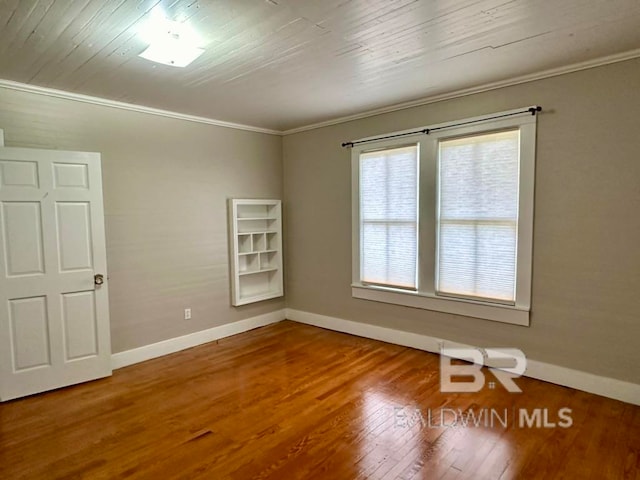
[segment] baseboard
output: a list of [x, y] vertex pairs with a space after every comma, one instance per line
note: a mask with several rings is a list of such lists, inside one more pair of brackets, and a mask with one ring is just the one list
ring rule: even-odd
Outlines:
[[242, 320], [204, 330], [126, 351], [116, 353], [112, 355], [112, 368], [116, 369], [173, 353], [189, 348], [254, 329], [281, 321], [285, 319], [285, 309], [276, 311]]
[[[443, 339], [404, 331], [371, 325], [363, 323], [291, 309], [285, 309], [286, 319], [327, 329], [413, 348], [439, 354], [441, 345], [445, 344], [449, 347], [468, 346]], [[528, 360], [525, 376], [595, 394], [633, 404], [640, 405], [640, 385], [611, 378], [571, 369], [534, 360]]]
[[[284, 309], [242, 320], [130, 350], [112, 354], [112, 368], [117, 369], [162, 356], [281, 321], [286, 319], [335, 331], [409, 347], [438, 354], [443, 343], [450, 347], [469, 346], [444, 339], [327, 316], [291, 309]], [[640, 405], [640, 385], [529, 359], [527, 365], [526, 376], [633, 404]]]

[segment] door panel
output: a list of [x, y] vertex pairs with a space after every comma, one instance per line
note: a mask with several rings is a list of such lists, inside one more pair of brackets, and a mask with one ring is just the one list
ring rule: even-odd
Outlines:
[[14, 368], [17, 371], [51, 365], [46, 298], [45, 296], [10, 300], [10, 326], [12, 334], [12, 348]]
[[0, 147], [0, 397], [2, 401], [111, 375], [111, 359], [108, 308], [108, 285], [94, 286], [94, 275], [100, 273], [107, 279], [100, 160], [99, 154]]
[[54, 188], [89, 188], [88, 171], [87, 165], [81, 164], [70, 164], [58, 163], [53, 165], [54, 173]]
[[65, 338], [65, 360], [72, 360], [97, 355], [98, 351], [97, 342], [97, 334], [95, 310], [95, 296], [93, 291], [67, 293], [62, 295], [62, 309], [63, 323]]
[[37, 162], [2, 161], [0, 164], [0, 188], [5, 187], [27, 187], [38, 188], [38, 166]]
[[80, 270], [92, 269], [93, 257], [91, 231], [90, 206], [89, 202], [74, 203], [70, 202], [56, 202], [56, 213], [60, 269], [61, 272]]
[[4, 202], [3, 206], [2, 219], [2, 233], [5, 239], [6, 273], [9, 277], [22, 275], [44, 273], [43, 253], [41, 223], [41, 211], [39, 202]]

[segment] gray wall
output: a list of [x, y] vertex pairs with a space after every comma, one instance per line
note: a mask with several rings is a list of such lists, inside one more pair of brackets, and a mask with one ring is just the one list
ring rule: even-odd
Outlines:
[[[640, 131], [640, 59], [620, 63], [286, 136], [284, 142], [285, 207], [287, 216], [286, 243], [286, 263], [287, 307], [482, 346], [504, 346], [522, 348], [529, 358], [640, 384]], [[545, 109], [538, 122], [533, 278], [531, 327], [522, 327], [351, 298], [351, 224], [350, 151], [339, 146], [343, 141], [530, 105], [539, 103]]]
[[[46, 148], [101, 152], [102, 161], [112, 338], [112, 350], [118, 352], [284, 308], [284, 300], [278, 299], [239, 308], [230, 307], [226, 201], [228, 197], [282, 198], [282, 141], [280, 137], [231, 129], [15, 91], [0, 88], [0, 128], [4, 129], [6, 146]], [[183, 321], [183, 310], [192, 307], [192, 320]]]
[[[640, 137], [637, 126], [640, 115], [640, 60], [635, 60], [291, 135], [284, 138], [200, 124], [20, 92], [0, 88], [0, 128], [4, 128], [6, 145], [102, 152], [113, 351], [118, 352], [283, 308], [282, 299], [236, 308], [230, 307], [225, 200], [229, 197], [282, 197], [284, 180], [285, 250], [287, 307], [484, 346], [521, 347], [530, 358], [640, 384]], [[350, 153], [339, 145], [341, 141], [535, 104], [545, 107], [538, 126], [532, 314], [529, 328], [355, 299], [350, 295], [351, 249]], [[192, 307], [193, 320], [183, 321], [183, 308]]]

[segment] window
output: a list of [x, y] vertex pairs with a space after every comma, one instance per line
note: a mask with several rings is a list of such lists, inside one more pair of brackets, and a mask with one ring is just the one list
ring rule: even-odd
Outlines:
[[438, 189], [438, 207], [437, 291], [442, 294], [513, 303], [515, 299], [516, 251], [518, 214], [518, 174], [519, 130], [513, 130], [505, 132], [483, 133], [461, 138], [440, 141], [438, 153], [439, 178]]
[[415, 289], [417, 284], [417, 184], [418, 172], [417, 145], [408, 146], [363, 153], [360, 158], [360, 218], [362, 275], [361, 279], [363, 283], [391, 286], [400, 288]]
[[463, 126], [439, 125], [430, 132], [365, 143], [352, 148], [353, 178], [353, 278], [352, 293], [355, 297], [523, 325], [529, 324], [533, 211], [533, 193], [536, 115], [515, 115], [497, 120], [471, 119], [460, 122]]

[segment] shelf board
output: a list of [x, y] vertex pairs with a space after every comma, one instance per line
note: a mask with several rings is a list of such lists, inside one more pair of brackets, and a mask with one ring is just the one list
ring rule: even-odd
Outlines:
[[263, 250], [248, 252], [242, 252], [238, 253], [238, 256], [255, 255], [262, 253], [275, 253], [278, 251], [274, 249], [270, 249], [268, 250]]
[[262, 293], [259, 293], [255, 295], [245, 296], [240, 296], [236, 306], [244, 305], [246, 304], [269, 299], [274, 298], [281, 297], [283, 294], [282, 290], [278, 290], [270, 291], [266, 291]]
[[278, 219], [275, 217], [238, 217], [237, 220], [240, 221], [251, 221], [266, 220], [270, 220], [274, 221]]
[[242, 271], [238, 272], [238, 275], [242, 276], [262, 273], [274, 271], [277, 271], [278, 269], [277, 267], [274, 267], [270, 268], [258, 270], [244, 271]]
[[238, 236], [243, 235], [262, 234], [275, 234], [279, 233], [277, 231], [269, 230], [262, 230], [260, 231], [241, 232], [237, 232], [237, 234]]

